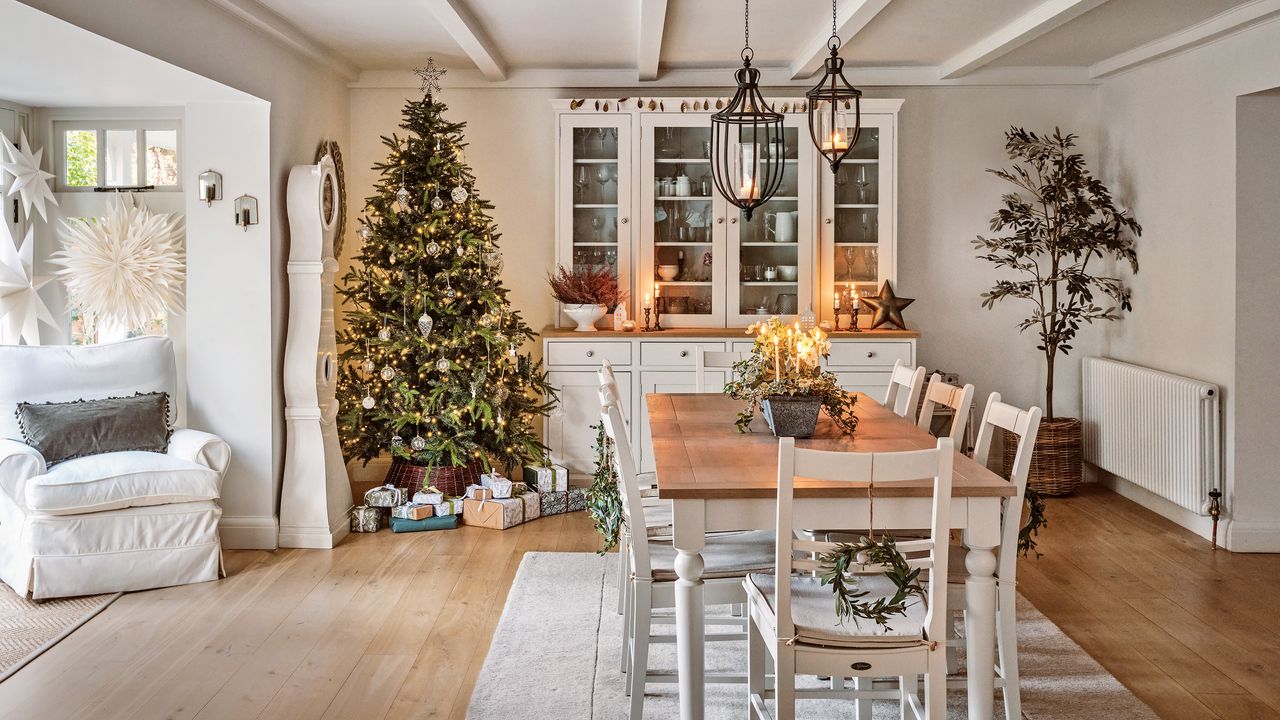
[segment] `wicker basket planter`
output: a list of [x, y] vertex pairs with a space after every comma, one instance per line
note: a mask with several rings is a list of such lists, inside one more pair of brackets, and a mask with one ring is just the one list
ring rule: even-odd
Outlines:
[[[1054, 418], [1041, 421], [1032, 457], [1028, 482], [1029, 486], [1042, 494], [1054, 496], [1072, 494], [1082, 482], [1082, 422], [1076, 418]], [[1004, 438], [1003, 461], [1005, 476], [1008, 477], [1011, 473], [1017, 449], [1017, 436], [1006, 431]]]
[[413, 463], [399, 458], [394, 458], [384, 483], [407, 489], [410, 498], [425, 485], [435, 487], [447, 497], [464, 496], [468, 485], [481, 484], [480, 477], [484, 471], [483, 462], [477, 460], [462, 466], [436, 466], [430, 468], [426, 465]]

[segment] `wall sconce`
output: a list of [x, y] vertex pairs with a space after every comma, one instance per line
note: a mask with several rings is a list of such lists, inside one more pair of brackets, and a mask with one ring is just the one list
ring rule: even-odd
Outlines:
[[246, 194], [239, 197], [235, 200], [235, 223], [243, 228], [247, 233], [249, 226], [258, 224], [259, 220], [258, 209], [258, 200], [252, 196]]
[[198, 181], [199, 187], [200, 199], [206, 202], [210, 207], [213, 201], [219, 201], [223, 199], [223, 181], [221, 173], [211, 169], [199, 175]]

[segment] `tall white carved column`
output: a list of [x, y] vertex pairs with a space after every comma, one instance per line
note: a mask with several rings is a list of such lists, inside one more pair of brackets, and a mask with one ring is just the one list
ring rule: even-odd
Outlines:
[[287, 446], [280, 509], [280, 547], [333, 548], [349, 531], [349, 515], [353, 502], [336, 428], [337, 403], [335, 389], [338, 365], [334, 320], [334, 277], [338, 267], [333, 252], [341, 199], [332, 159], [326, 155], [318, 164], [297, 166], [290, 171], [287, 190], [287, 205], [290, 230], [290, 250], [288, 266], [290, 308], [284, 362], [285, 413]]

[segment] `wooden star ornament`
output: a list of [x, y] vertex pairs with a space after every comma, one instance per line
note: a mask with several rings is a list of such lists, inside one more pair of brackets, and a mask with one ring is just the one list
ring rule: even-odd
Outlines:
[[433, 57], [429, 57], [426, 66], [414, 70], [415, 74], [421, 79], [421, 91], [429, 97], [440, 91], [441, 87], [440, 82], [446, 72], [445, 68], [440, 68], [435, 65]]
[[890, 323], [900, 329], [906, 328], [901, 312], [915, 301], [915, 299], [896, 296], [890, 283], [887, 279], [883, 284], [877, 296], [869, 296], [861, 298], [861, 302], [872, 308], [873, 314], [871, 329], [878, 328], [886, 323]]

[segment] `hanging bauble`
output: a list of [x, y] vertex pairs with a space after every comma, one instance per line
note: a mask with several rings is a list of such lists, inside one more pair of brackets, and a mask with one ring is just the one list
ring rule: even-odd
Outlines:
[[494, 339], [495, 343], [500, 345], [506, 342], [508, 338], [500, 329], [495, 335]]
[[489, 313], [484, 313], [479, 320], [480, 326], [487, 328], [492, 326], [495, 322], [495, 318]]
[[376, 404], [376, 400], [370, 395], [366, 395], [362, 400], [361, 404], [364, 409], [368, 410], [374, 408]]
[[456, 254], [461, 258], [465, 253], [465, 247], [460, 243], [456, 249]]
[[434, 196], [430, 202], [430, 206], [433, 211], [441, 211], [444, 207], [444, 201], [438, 194]]
[[502, 255], [495, 251], [489, 251], [485, 253], [485, 263], [492, 272], [499, 273], [502, 271], [504, 265]]
[[390, 341], [392, 335], [390, 328], [384, 325], [378, 332], [378, 339], [383, 342]]
[[391, 439], [391, 445], [394, 447], [400, 447], [403, 443], [403, 438], [398, 435], [393, 435]]
[[395, 196], [397, 202], [401, 208], [407, 210], [411, 194], [405, 187], [401, 186], [397, 191]]
[[389, 256], [389, 263], [394, 265], [395, 264], [397, 259], [395, 254], [394, 253]]
[[361, 225], [357, 232], [357, 234], [363, 242], [367, 242], [371, 239], [373, 234], [371, 228], [367, 225]]
[[428, 314], [424, 313], [417, 319], [417, 326], [420, 333], [424, 338], [429, 336], [434, 326], [434, 319]]
[[363, 362], [361, 366], [364, 372], [368, 373], [372, 373], [376, 369], [376, 365], [372, 358], [366, 358]]
[[388, 365], [383, 367], [380, 373], [380, 377], [385, 381], [392, 381], [396, 376], [396, 370], [392, 366]]
[[450, 368], [450, 361], [445, 358], [440, 358], [436, 363], [436, 369], [441, 372], [447, 372]]
[[432, 257], [438, 256], [442, 249], [438, 242], [434, 241], [429, 242], [425, 249], [428, 254]]
[[507, 399], [509, 392], [506, 387], [500, 386], [495, 389], [493, 394], [495, 402], [502, 403]]
[[460, 204], [465, 202], [469, 197], [469, 191], [463, 186], [459, 185], [452, 190], [450, 196], [454, 203]]
[[411, 439], [410, 444], [411, 448], [415, 451], [421, 451], [425, 449], [427, 444], [425, 439], [418, 435], [416, 435]]

